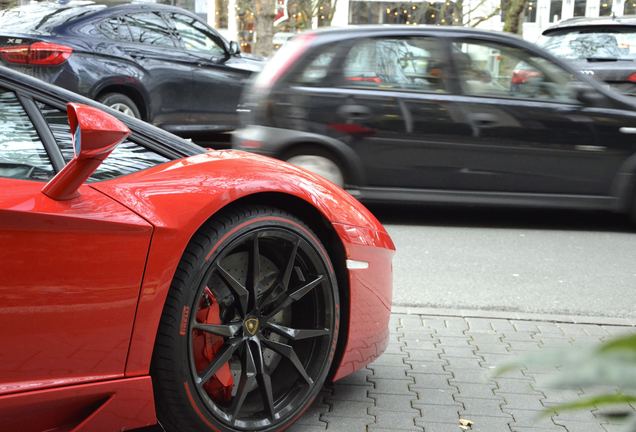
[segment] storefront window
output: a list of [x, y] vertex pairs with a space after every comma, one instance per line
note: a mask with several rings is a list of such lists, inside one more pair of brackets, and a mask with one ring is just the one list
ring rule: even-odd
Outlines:
[[612, 1], [610, 0], [601, 0], [600, 4], [599, 15], [602, 16], [607, 16], [611, 15], [612, 7]]
[[430, 3], [425, 2], [421, 3], [379, 2], [374, 2], [352, 1], [350, 4], [350, 24], [428, 24], [451, 25], [461, 25], [461, 13], [456, 3], [450, 1]]
[[537, 15], [536, 8], [537, 10], [536, 4], [537, 4], [536, 0], [530, 0], [526, 8], [525, 13], [525, 22], [533, 23], [536, 22], [536, 13]]
[[574, 7], [573, 16], [577, 17], [580, 16], [585, 16], [586, 10], [586, 4], [587, 0], [574, 0]]
[[636, 14], [636, 0], [626, 0], [624, 4], [624, 15], [631, 15]]
[[561, 19], [562, 7], [562, 0], [552, 0], [550, 6], [550, 22], [556, 22], [560, 20]]

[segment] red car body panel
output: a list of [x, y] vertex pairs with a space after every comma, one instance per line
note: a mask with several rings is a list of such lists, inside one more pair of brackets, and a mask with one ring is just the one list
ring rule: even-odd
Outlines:
[[[388, 252], [384, 260], [390, 264], [390, 255], [395, 248], [382, 226], [368, 210], [348, 194], [321, 178], [292, 166], [273, 159], [242, 152], [220, 151], [205, 154], [171, 162], [121, 178], [94, 184], [94, 187], [126, 206], [150, 222], [155, 228], [138, 307], [125, 376], [148, 375], [155, 336], [165, 299], [178, 263], [187, 244], [194, 234], [211, 216], [230, 203], [244, 197], [265, 192], [279, 192], [299, 198], [317, 208], [326, 219], [340, 225], [339, 233], [348, 237], [341, 238], [348, 258], [364, 260], [369, 258], [378, 247]], [[364, 301], [378, 304], [375, 308], [384, 310], [375, 318], [378, 324], [368, 328], [365, 323], [349, 327], [347, 340], [351, 342], [372, 334], [377, 339], [377, 326], [383, 323], [387, 329], [392, 285], [381, 273], [391, 276], [391, 269], [377, 259], [378, 264], [364, 271], [356, 271], [356, 276], [350, 276], [351, 297], [368, 297], [368, 290], [377, 292]], [[363, 354], [357, 349], [351, 349], [348, 345], [341, 363], [349, 373], [373, 360], [378, 354]], [[367, 321], [366, 312], [355, 305], [351, 308], [349, 322]], [[367, 273], [371, 282], [362, 287], [358, 274]], [[379, 335], [388, 340], [388, 334], [385, 330]], [[338, 371], [335, 377], [342, 377], [346, 373]], [[353, 234], [346, 233], [345, 227], [350, 227]], [[373, 341], [371, 345], [376, 346], [379, 342]]]
[[[347, 193], [317, 176], [275, 160], [241, 152], [222, 151], [180, 159], [116, 179], [80, 186], [79, 196], [67, 201], [54, 201], [40, 192], [44, 183], [0, 179], [0, 190], [12, 191], [0, 197], [0, 243], [7, 246], [0, 253], [0, 326], [16, 333], [2, 338], [9, 341], [0, 354], [0, 417], [0, 424], [7, 418], [28, 418], [27, 413], [39, 410], [57, 421], [78, 418], [76, 426], [59, 430], [87, 431], [120, 430], [143, 426], [156, 420], [149, 372], [155, 337], [168, 290], [184, 249], [197, 230], [218, 211], [234, 201], [261, 193], [285, 194], [310, 204], [330, 222], [339, 236], [348, 259], [369, 262], [368, 269], [349, 270], [349, 327], [340, 329], [346, 336], [346, 345], [333, 379], [338, 379], [369, 363], [383, 351], [387, 343], [392, 289], [391, 258], [395, 248], [389, 236], [373, 215]], [[40, 430], [41, 420], [34, 420], [21, 431]], [[79, 395], [75, 404], [64, 405], [71, 394]]]
[[2, 331], [0, 357], [0, 394], [10, 393], [123, 377], [136, 305], [152, 231], [152, 226], [131, 211], [88, 186], [83, 185], [79, 197], [68, 201], [54, 201], [40, 192], [44, 183], [0, 178], [0, 269], [0, 327]]

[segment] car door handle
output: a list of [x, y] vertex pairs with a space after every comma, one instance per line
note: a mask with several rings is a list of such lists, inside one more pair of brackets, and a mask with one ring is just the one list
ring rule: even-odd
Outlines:
[[499, 121], [497, 116], [493, 114], [487, 113], [478, 113], [470, 115], [470, 118], [475, 125], [482, 126], [491, 126], [495, 125]]
[[338, 113], [342, 116], [349, 120], [357, 121], [369, 119], [371, 115], [371, 110], [367, 107], [363, 105], [351, 104], [353, 105], [346, 105], [342, 106], [338, 109]]
[[636, 134], [636, 127], [620, 127], [618, 131], [624, 134]]

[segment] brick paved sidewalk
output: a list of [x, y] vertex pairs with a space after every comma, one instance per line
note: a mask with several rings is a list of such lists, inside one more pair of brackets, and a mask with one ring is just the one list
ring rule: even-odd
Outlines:
[[367, 368], [324, 389], [316, 402], [290, 431], [297, 432], [333, 431], [352, 432], [360, 431], [379, 432], [390, 431], [461, 432], [459, 418], [473, 421], [471, 431], [492, 432], [614, 432], [622, 430], [617, 422], [592, 411], [561, 413], [552, 417], [537, 418], [543, 408], [582, 395], [582, 391], [555, 391], [541, 386], [542, 377], [554, 371], [538, 367], [511, 372], [493, 380], [490, 375], [494, 366], [532, 352], [578, 345], [589, 345], [615, 334], [636, 331], [634, 327], [500, 319], [446, 317], [419, 315], [393, 314], [391, 324], [392, 340], [385, 354]]

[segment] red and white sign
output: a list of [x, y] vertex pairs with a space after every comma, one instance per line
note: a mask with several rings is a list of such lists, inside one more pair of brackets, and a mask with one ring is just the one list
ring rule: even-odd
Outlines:
[[276, 12], [274, 21], [274, 25], [278, 25], [283, 22], [287, 20], [289, 18], [288, 14], [287, 7], [288, 0], [277, 0], [276, 5]]

